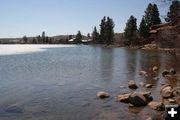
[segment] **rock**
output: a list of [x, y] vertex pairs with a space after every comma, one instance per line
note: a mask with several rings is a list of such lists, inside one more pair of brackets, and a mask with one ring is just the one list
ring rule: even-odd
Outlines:
[[161, 78], [157, 77], [154, 77], [154, 80], [159, 80]]
[[[129, 100], [130, 104], [131, 104], [138, 107], [141, 106], [146, 106], [148, 104], [148, 100], [149, 99], [145, 98], [149, 95], [146, 93], [142, 93], [144, 92], [140, 93], [135, 92], [133, 93], [129, 96]], [[145, 97], [145, 96], [146, 96], [146, 97]]]
[[150, 117], [147, 117], [146, 120], [154, 120]]
[[159, 111], [164, 111], [165, 109], [165, 105], [161, 102], [157, 102], [153, 101], [149, 103], [148, 106], [153, 109]]
[[143, 76], [148, 77], [148, 75], [146, 71], [139, 71], [139, 75], [145, 75]]
[[136, 81], [130, 80], [128, 83], [128, 87], [132, 89], [137, 89], [138, 87], [135, 82]]
[[141, 94], [145, 97], [148, 102], [152, 101], [153, 99], [152, 95], [151, 97], [151, 92], [139, 92], [139, 94]]
[[170, 99], [167, 100], [171, 103], [176, 103], [176, 100], [170, 98]]
[[162, 73], [162, 75], [163, 77], [169, 74], [169, 71], [168, 70], [164, 70]]
[[158, 71], [158, 67], [156, 66], [154, 66], [153, 69], [154, 72]]
[[148, 88], [152, 88], [153, 85], [151, 84], [146, 84], [145, 87]]
[[126, 103], [129, 103], [129, 99], [130, 93], [125, 93], [127, 94], [118, 95], [117, 98], [118, 101]]
[[179, 94], [180, 93], [176, 90], [174, 90], [173, 93], [174, 96], [178, 96]]
[[161, 88], [160, 92], [163, 98], [172, 98], [173, 97], [173, 93], [174, 91], [172, 86], [171, 85], [167, 85], [168, 84], [164, 85], [161, 87]]
[[153, 50], [158, 48], [157, 44], [153, 43], [154, 44], [149, 44], [143, 45], [145, 46], [141, 49], [148, 50]]
[[101, 98], [102, 99], [111, 97], [110, 96], [110, 94], [106, 92], [102, 91], [101, 91], [97, 93], [97, 97]]
[[8, 106], [5, 110], [5, 112], [10, 113], [22, 113], [23, 112], [23, 108], [22, 108], [19, 106], [15, 104], [14, 105]]
[[175, 68], [171, 68], [169, 71], [169, 72], [171, 75], [175, 75], [176, 73], [177, 72], [173, 69]]
[[145, 85], [145, 83], [141, 82], [138, 84], [142, 87], [146, 86]]

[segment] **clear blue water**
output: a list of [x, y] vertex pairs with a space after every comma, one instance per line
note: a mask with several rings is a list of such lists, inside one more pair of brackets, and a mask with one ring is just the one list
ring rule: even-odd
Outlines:
[[[132, 50], [125, 48], [108, 48], [97, 46], [85, 46], [81, 45], [76, 47], [60, 48], [53, 48], [45, 50], [47, 51], [28, 54], [16, 55], [0, 56], [0, 120], [114, 120], [121, 119], [130, 120], [143, 119], [147, 115], [152, 115], [156, 116], [155, 112], [146, 107], [139, 110], [130, 109], [127, 104], [116, 102], [115, 96], [121, 93], [132, 91], [127, 87], [128, 80], [134, 80], [138, 83], [142, 81], [146, 83], [151, 83], [155, 86], [151, 89], [142, 89], [140, 88], [136, 91], [151, 91], [155, 99], [159, 99], [159, 88], [161, 84], [168, 81], [163, 78], [159, 80], [153, 80], [153, 77], [160, 76], [160, 71], [171, 66], [176, 67], [176, 66], [171, 57], [163, 53], [155, 51]], [[111, 98], [104, 100], [97, 99], [95, 94], [99, 91], [106, 91], [111, 93]], [[6, 112], [7, 107], [12, 106], [13, 104], [22, 110], [21, 112]], [[151, 75], [147, 78], [142, 77], [138, 73], [139, 70], [143, 70], [148, 71]], [[151, 70], [154, 65], [159, 66], [161, 70], [156, 74], [151, 73]]]

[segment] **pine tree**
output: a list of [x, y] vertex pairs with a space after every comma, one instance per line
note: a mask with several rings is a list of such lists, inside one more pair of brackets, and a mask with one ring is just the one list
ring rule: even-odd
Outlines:
[[125, 36], [128, 40], [128, 42], [127, 40], [125, 44], [128, 45], [133, 45], [137, 44], [137, 22], [136, 24], [137, 19], [133, 16], [130, 16], [129, 20], [127, 21], [124, 34]]
[[68, 38], [69, 40], [72, 39], [72, 35], [69, 35]]
[[40, 43], [42, 43], [41, 40], [41, 36], [39, 34], [37, 37], [37, 41], [38, 45]]
[[100, 44], [104, 44], [105, 42], [106, 36], [105, 36], [106, 22], [106, 17], [104, 16], [105, 17], [101, 20], [100, 29], [100, 41], [99, 42]]
[[23, 40], [25, 44], [28, 42], [28, 38], [25, 36], [23, 36]]
[[144, 16], [143, 17], [140, 24], [139, 29], [139, 34], [140, 36], [145, 38], [149, 36], [149, 29], [146, 23]]
[[112, 44], [113, 43], [114, 31], [114, 24], [113, 20], [109, 17], [107, 17], [107, 19], [105, 29], [105, 35], [106, 39], [105, 43], [108, 45]]
[[105, 44], [109, 45], [113, 43], [114, 31], [114, 24], [113, 20], [109, 17], [106, 18], [105, 16], [101, 21], [100, 28], [100, 39], [99, 43], [101, 44]]
[[172, 4], [170, 6], [169, 11], [167, 15], [166, 21], [169, 22], [175, 22], [176, 19], [180, 13], [180, 1], [176, 0], [172, 1]]
[[152, 11], [152, 25], [156, 25], [161, 23], [161, 20], [159, 16], [160, 16], [159, 13], [159, 12], [158, 8], [156, 4], [153, 4]]
[[87, 37], [90, 38], [90, 33], [89, 34], [88, 32]]
[[79, 30], [76, 36], [76, 41], [77, 43], [81, 43], [82, 37], [82, 35], [80, 31]]
[[149, 2], [147, 9], [146, 7], [145, 16], [145, 21], [148, 27], [149, 27], [149, 29], [152, 24], [152, 11], [153, 5], [150, 3]]
[[42, 42], [45, 43], [46, 39], [44, 30], [42, 33]]
[[99, 33], [97, 32], [97, 28], [95, 26], [94, 29], [92, 33], [92, 37], [93, 43], [97, 43], [95, 44], [99, 43]]
[[156, 4], [153, 4], [149, 3], [147, 8], [145, 12], [145, 21], [147, 25], [149, 28], [153, 25], [156, 25], [161, 23], [161, 20], [160, 20], [158, 8]]
[[32, 42], [33, 44], [37, 44], [36, 38], [33, 38]]

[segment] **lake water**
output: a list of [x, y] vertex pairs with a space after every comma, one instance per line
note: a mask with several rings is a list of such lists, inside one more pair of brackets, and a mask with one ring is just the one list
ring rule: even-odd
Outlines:
[[[72, 46], [46, 48], [42, 51], [32, 52], [20, 54], [16, 54], [0, 55], [0, 120], [124, 120], [131, 120], [144, 119], [147, 115], [158, 117], [157, 113], [147, 107], [137, 109], [129, 108], [127, 104], [121, 103], [116, 101], [115, 96], [121, 93], [130, 92], [131, 90], [127, 87], [128, 83], [128, 80], [135, 80], [138, 84], [142, 81], [146, 83], [150, 83], [155, 86], [151, 89], [144, 89], [140, 87], [137, 91], [151, 91], [155, 100], [161, 99], [159, 96], [159, 88], [162, 83], [169, 83], [175, 86], [178, 84], [176, 78], [169, 80], [161, 77], [161, 71], [166, 68], [168, 69], [171, 67], [178, 69], [177, 65], [172, 57], [162, 52], [155, 51], [133, 50], [125, 48], [107, 48], [99, 46], [88, 46], [80, 45], [78, 46], [74, 45]], [[111, 93], [111, 97], [102, 101], [95, 96], [98, 91], [106, 91]], [[141, 70], [144, 70], [149, 72], [151, 76], [145, 78], [137, 73]], [[158, 73], [152, 73], [152, 67], [156, 65], [160, 68]], [[10, 106], [15, 106], [14, 110], [7, 111]], [[160, 76], [160, 80], [153, 80], [155, 76]], [[17, 47], [21, 45], [14, 45]]]

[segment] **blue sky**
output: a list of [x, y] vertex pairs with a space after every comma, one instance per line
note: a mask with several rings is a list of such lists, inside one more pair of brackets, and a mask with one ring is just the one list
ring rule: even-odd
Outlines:
[[[0, 37], [21, 37], [24, 35], [31, 36], [35, 36], [40, 34], [44, 31], [50, 36], [59, 35], [76, 34], [79, 29], [85, 36], [88, 32], [92, 32], [93, 27], [95, 26], [99, 27], [100, 22], [103, 16], [109, 16], [114, 19], [115, 25], [115, 32], [123, 32], [126, 22], [130, 15], [134, 15], [137, 19], [139, 23], [144, 12], [149, 2], [153, 3], [157, 0], [1, 0], [0, 9], [0, 17], [1, 15], [0, 24]], [[159, 8], [160, 13], [164, 14], [166, 12], [163, 7]]]

